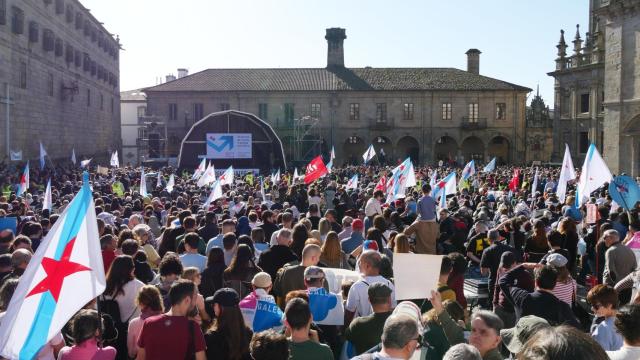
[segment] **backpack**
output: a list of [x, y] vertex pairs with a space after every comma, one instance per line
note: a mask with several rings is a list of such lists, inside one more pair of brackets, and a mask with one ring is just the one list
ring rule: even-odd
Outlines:
[[105, 339], [104, 344], [107, 346], [114, 346], [119, 354], [127, 354], [127, 344], [128, 324], [135, 313], [136, 309], [132, 312], [125, 322], [122, 321], [119, 306], [114, 297], [108, 299], [105, 295], [101, 295], [98, 299], [98, 308], [101, 312], [111, 318], [113, 325], [116, 331], [115, 334], [116, 336], [111, 339]]

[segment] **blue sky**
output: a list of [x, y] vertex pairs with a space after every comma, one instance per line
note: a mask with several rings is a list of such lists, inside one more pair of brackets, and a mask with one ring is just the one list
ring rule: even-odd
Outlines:
[[80, 0], [111, 32], [119, 35], [124, 49], [121, 53], [121, 91], [157, 84], [156, 80], [185, 66], [191, 73], [210, 68], [296, 67], [324, 67], [326, 63], [325, 29], [329, 27], [346, 27], [345, 64], [352, 67], [451, 67], [466, 69], [466, 52], [470, 47], [482, 50], [479, 73], [535, 89], [537, 84], [547, 104], [553, 105], [553, 79], [545, 74], [553, 69], [560, 28], [565, 29], [568, 43], [574, 38], [576, 24], [580, 24], [583, 38], [588, 22], [588, 0], [456, 0], [436, 1], [430, 0], [392, 1], [370, 0], [180, 0]]

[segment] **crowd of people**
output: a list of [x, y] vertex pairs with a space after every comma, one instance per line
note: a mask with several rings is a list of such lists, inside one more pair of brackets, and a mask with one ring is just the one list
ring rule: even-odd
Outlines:
[[[419, 355], [421, 359], [587, 359], [640, 360], [640, 273], [636, 258], [640, 245], [639, 206], [626, 211], [612, 201], [605, 186], [593, 193], [587, 203], [577, 208], [572, 183], [563, 202], [556, 195], [559, 168], [542, 167], [534, 188], [534, 168], [521, 168], [513, 188], [514, 167], [501, 165], [490, 172], [478, 172], [442, 203], [432, 197], [431, 180], [463, 169], [449, 166], [416, 168], [416, 184], [392, 201], [379, 185], [381, 177], [390, 178], [391, 166], [345, 166], [308, 185], [288, 172], [277, 178], [255, 174], [237, 175], [233, 184], [223, 186], [223, 197], [209, 203], [210, 186], [199, 187], [192, 174], [168, 168], [146, 170], [148, 196], [140, 196], [140, 168], [89, 169], [97, 219], [100, 243], [106, 279], [105, 292], [78, 312], [38, 354], [38, 359], [187, 359], [253, 360], [408, 359]], [[21, 277], [40, 244], [82, 185], [82, 168], [64, 167], [31, 170], [29, 191], [17, 198], [20, 169], [3, 166], [0, 170], [0, 217], [16, 217], [18, 230], [0, 230], [0, 323]], [[397, 301], [393, 265], [395, 253], [443, 255], [436, 290], [412, 301]], [[358, 280], [340, 283], [345, 318], [342, 325], [318, 325], [310, 305], [311, 292], [329, 292], [327, 274], [330, 268], [357, 272]], [[282, 312], [282, 322], [259, 332], [240, 306], [257, 302], [274, 304], [270, 311]], [[463, 290], [467, 279], [487, 279], [488, 298], [473, 302]], [[52, 179], [52, 211], [42, 208], [46, 179]], [[354, 173], [360, 176], [356, 189], [345, 186]], [[176, 175], [173, 189], [165, 187], [169, 174]], [[589, 207], [598, 209], [595, 215], [586, 216]], [[415, 277], [421, 277], [424, 269], [416, 268]]]

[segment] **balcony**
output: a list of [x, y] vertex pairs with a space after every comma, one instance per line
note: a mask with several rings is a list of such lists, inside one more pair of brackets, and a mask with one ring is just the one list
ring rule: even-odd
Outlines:
[[370, 128], [371, 130], [384, 131], [391, 130], [393, 127], [393, 119], [379, 120], [378, 120], [372, 119], [374, 120], [370, 120]]
[[487, 119], [485, 118], [477, 118], [463, 117], [462, 120], [461, 125], [460, 125], [462, 130], [475, 130], [486, 129], [487, 127]]

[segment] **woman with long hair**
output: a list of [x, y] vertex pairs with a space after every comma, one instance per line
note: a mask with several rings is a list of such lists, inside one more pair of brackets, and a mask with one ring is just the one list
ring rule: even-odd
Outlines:
[[309, 232], [307, 226], [301, 223], [299, 223], [293, 227], [292, 242], [290, 246], [291, 250], [296, 254], [299, 259], [302, 259], [302, 251], [304, 248], [306, 240], [309, 238]]
[[144, 283], [136, 279], [134, 274], [135, 266], [134, 262], [131, 256], [125, 255], [120, 255], [115, 258], [106, 276], [106, 287], [102, 297], [109, 299], [114, 299], [118, 304], [122, 323], [128, 323], [129, 320], [140, 314], [138, 309], [135, 303], [135, 299], [140, 288], [144, 287]]
[[[64, 347], [59, 351], [58, 359], [99, 359], [110, 360], [116, 358], [116, 349], [112, 347], [102, 347], [98, 346], [101, 339], [103, 326], [101, 317], [96, 310], [83, 309], [78, 312], [71, 321], [72, 335], [75, 344], [70, 347]], [[126, 358], [126, 350], [123, 358]]]
[[[195, 321], [201, 326], [203, 323], [208, 324], [211, 320], [211, 319], [205, 309], [204, 296], [198, 292], [196, 300], [196, 304], [197, 314], [189, 318]], [[188, 267], [184, 269], [184, 270], [180, 278], [192, 281], [197, 287], [201, 285], [201, 275], [198, 268], [194, 267]]]
[[206, 298], [213, 295], [217, 289], [222, 288], [223, 274], [226, 268], [223, 249], [219, 247], [213, 247], [209, 252], [205, 269], [201, 274], [201, 283], [198, 287], [200, 293]]
[[400, 233], [395, 236], [394, 243], [393, 253], [412, 253], [409, 241], [407, 236], [404, 233]]
[[326, 218], [322, 218], [319, 222], [318, 229], [320, 237], [321, 242], [324, 243], [325, 240], [330, 230], [331, 232], [331, 226], [330, 222]]
[[221, 288], [214, 294], [212, 299], [207, 301], [207, 306], [211, 306], [215, 319], [211, 326], [205, 335], [205, 340], [207, 348], [206, 353], [208, 359], [230, 360], [252, 360], [249, 350], [249, 346], [253, 333], [245, 324], [239, 305], [240, 297], [233, 289], [227, 288]]
[[140, 310], [141, 315], [131, 320], [128, 327], [127, 342], [128, 353], [130, 358], [135, 358], [138, 350], [137, 341], [143, 326], [145, 319], [146, 319], [152, 316], [159, 315], [164, 311], [162, 297], [157, 287], [152, 285], [146, 285], [139, 290], [135, 301]]
[[564, 243], [562, 248], [567, 250], [569, 254], [568, 262], [567, 267], [570, 273], [573, 273], [576, 265], [577, 252], [577, 248], [579, 240], [579, 236], [578, 236], [575, 222], [570, 218], [564, 218], [559, 222], [558, 226], [558, 230], [564, 237]]
[[348, 259], [346, 254], [342, 250], [340, 241], [336, 232], [332, 231], [327, 233], [325, 241], [321, 248], [321, 252], [320, 261], [329, 267], [334, 268], [351, 269], [348, 263]]
[[230, 264], [224, 272], [223, 277], [223, 286], [232, 288], [243, 298], [251, 292], [251, 282], [254, 275], [262, 271], [262, 269], [256, 265], [250, 248], [246, 245], [243, 244], [238, 246], [237, 252], [232, 259]]

